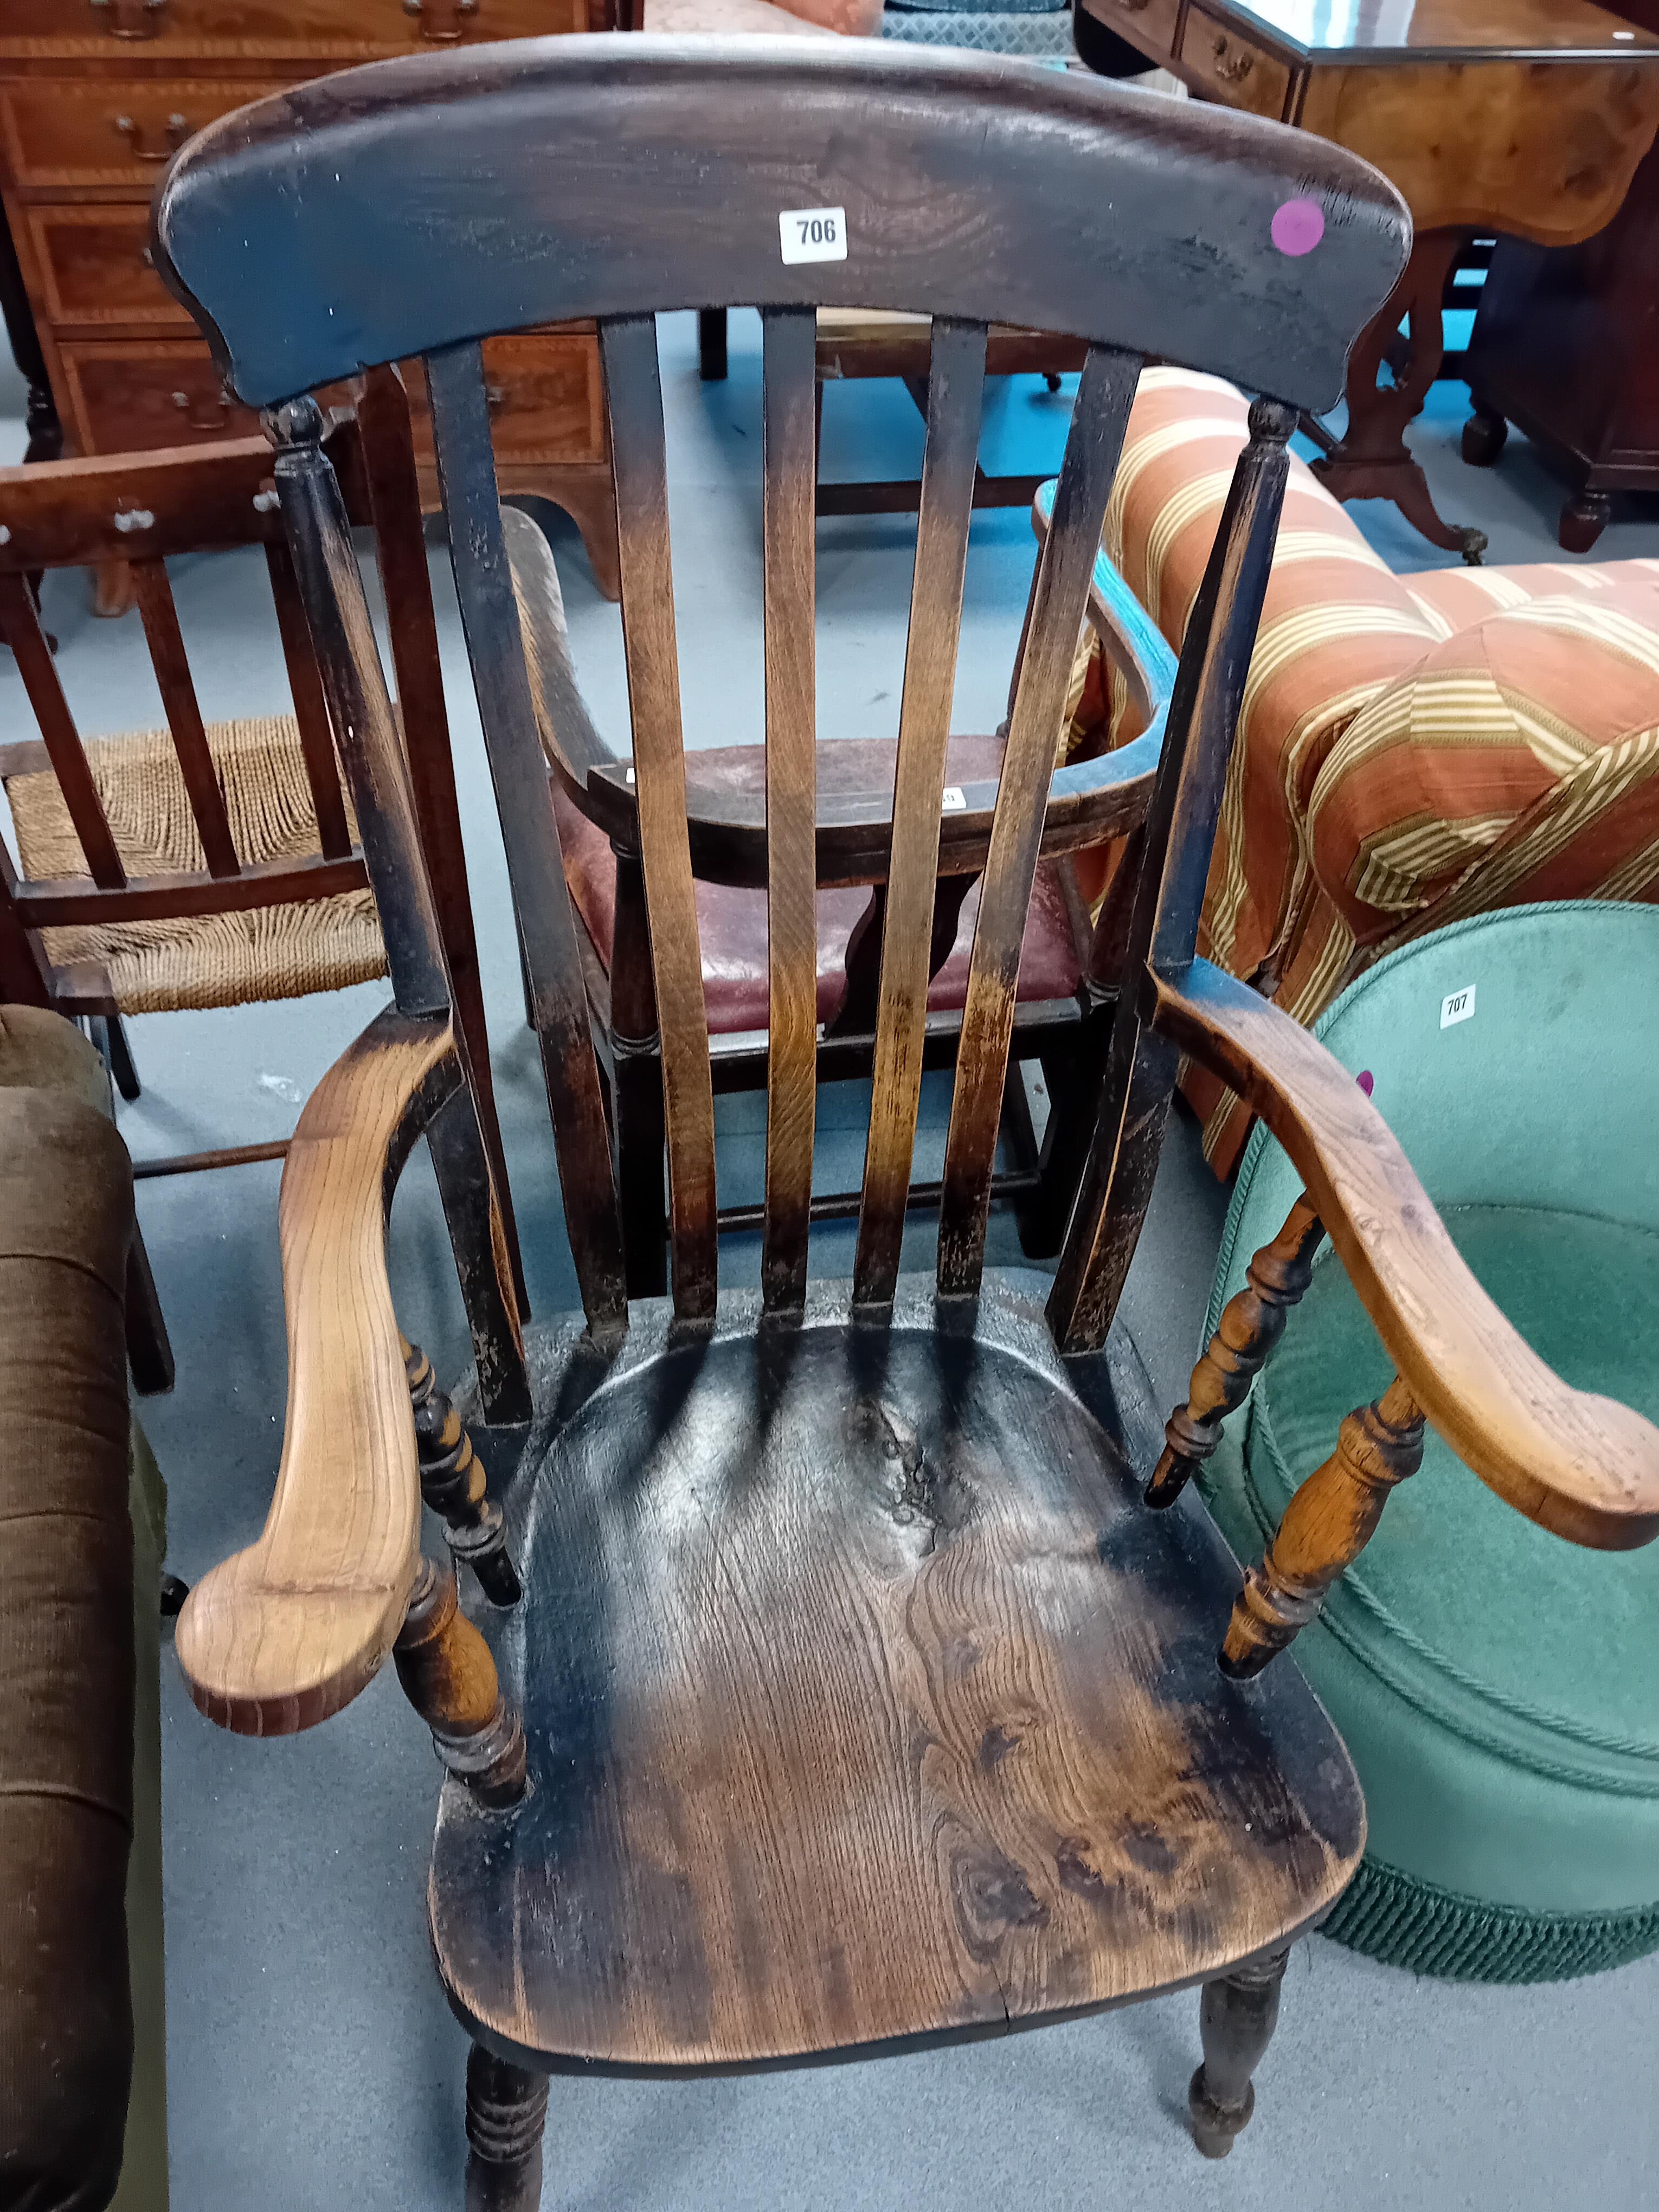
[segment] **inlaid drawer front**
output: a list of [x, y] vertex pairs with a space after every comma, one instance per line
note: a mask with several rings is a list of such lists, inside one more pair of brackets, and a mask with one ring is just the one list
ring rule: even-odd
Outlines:
[[198, 39], [233, 40], [243, 52], [276, 49], [408, 47], [586, 29], [586, 0], [0, 0], [0, 33], [20, 38], [107, 38], [114, 48], [146, 43], [155, 49]]
[[284, 86], [276, 82], [201, 82], [169, 79], [161, 82], [21, 80], [0, 88], [0, 137], [10, 177], [21, 186], [36, 188], [91, 185], [129, 185], [152, 191], [177, 148], [209, 122]]
[[1174, 53], [1181, 0], [1082, 0], [1086, 12], [1109, 28], [1128, 36], [1144, 50], [1151, 45], [1164, 56]]
[[1199, 76], [1210, 95], [1233, 106], [1275, 119], [1285, 114], [1291, 87], [1291, 69], [1238, 32], [1231, 23], [1216, 19], [1196, 4], [1189, 7], [1179, 54], [1186, 71]]
[[[597, 462], [605, 453], [601, 384], [596, 338], [581, 333], [537, 331], [489, 339], [483, 347], [495, 449], [502, 464], [529, 461]], [[417, 364], [405, 366], [411, 410], [423, 447], [429, 442], [427, 393]]]
[[52, 325], [67, 327], [140, 324], [194, 329], [191, 315], [167, 291], [150, 263], [150, 219], [148, 206], [140, 206], [80, 205], [28, 209], [25, 220]]
[[260, 424], [256, 412], [228, 400], [205, 345], [198, 342], [69, 343], [58, 349], [71, 392], [72, 415], [83, 428], [90, 452], [107, 453], [191, 444], [220, 437], [258, 435]]

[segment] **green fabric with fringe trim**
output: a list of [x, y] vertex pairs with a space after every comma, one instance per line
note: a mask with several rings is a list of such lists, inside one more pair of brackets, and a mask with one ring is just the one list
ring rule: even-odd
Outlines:
[[[1419, 1972], [1506, 1982], [1563, 1978], [1615, 1966], [1659, 1947], [1659, 1547], [1615, 1555], [1579, 1550], [1539, 1529], [1488, 1492], [1431, 1432], [1421, 1473], [1392, 1495], [1376, 1534], [1293, 1651], [1345, 1737], [1365, 1787], [1371, 1832], [1364, 1868], [1327, 1927], [1338, 1941]], [[1659, 1090], [1659, 1026], [1637, 1018], [1632, 979], [1659, 973], [1659, 912], [1583, 903], [1510, 910], [1455, 927], [1380, 963], [1326, 1012], [1316, 1033], [1351, 1070], [1371, 1072], [1376, 1097], [1473, 1270], [1530, 1344], [1575, 1386], [1620, 1399], [1659, 1420], [1659, 1149], [1651, 1141], [1652, 1101]], [[1205, 1473], [1206, 1498], [1240, 1558], [1257, 1559], [1296, 1486], [1330, 1453], [1342, 1414], [1382, 1391], [1393, 1370], [1328, 1245], [1278, 1352]], [[1280, 1149], [1258, 1130], [1241, 1166], [1207, 1327], [1284, 1219], [1299, 1182]], [[1474, 1016], [1443, 1025], [1443, 1009], [1472, 987]]]

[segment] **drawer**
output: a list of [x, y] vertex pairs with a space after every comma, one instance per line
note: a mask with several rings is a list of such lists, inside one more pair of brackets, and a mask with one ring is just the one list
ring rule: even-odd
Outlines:
[[258, 413], [225, 399], [218, 374], [204, 343], [203, 342], [69, 343], [58, 346], [76, 433], [88, 453], [105, 453], [192, 444], [222, 437], [259, 435]]
[[1181, 0], [1080, 0], [1085, 12], [1105, 27], [1128, 39], [1144, 52], [1152, 47], [1164, 57], [1174, 56]]
[[142, 43], [159, 56], [172, 44], [203, 39], [233, 40], [242, 52], [276, 48], [337, 47], [356, 52], [542, 34], [586, 28], [586, 0], [3, 0], [0, 25], [6, 37], [107, 40], [115, 51]]
[[[483, 349], [495, 450], [501, 463], [601, 461], [606, 453], [602, 386], [596, 337], [581, 331], [520, 333], [486, 340]], [[409, 363], [404, 368], [416, 434], [422, 451], [430, 450], [429, 411], [423, 374], [417, 363]]]
[[168, 78], [160, 82], [21, 80], [0, 88], [0, 140], [10, 178], [23, 188], [128, 185], [151, 192], [176, 148], [210, 122], [256, 99], [286, 88], [280, 82], [210, 82]]
[[150, 216], [147, 205], [72, 205], [26, 210], [27, 231], [49, 321], [55, 328], [136, 324], [194, 330], [193, 318], [168, 293], [149, 263]]
[[1275, 120], [1285, 116], [1293, 77], [1291, 67], [1240, 33], [1233, 24], [1213, 18], [1195, 3], [1189, 7], [1180, 51], [1183, 75], [1200, 87], [1206, 97]]

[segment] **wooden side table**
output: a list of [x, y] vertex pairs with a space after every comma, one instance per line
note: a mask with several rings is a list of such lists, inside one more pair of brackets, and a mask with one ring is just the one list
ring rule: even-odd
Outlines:
[[[149, 200], [173, 151], [198, 128], [235, 107], [311, 76], [421, 46], [605, 27], [606, 0], [0, 0], [0, 192], [22, 289], [7, 313], [15, 347], [33, 347], [70, 453], [93, 454], [241, 438], [258, 428], [252, 415], [228, 398], [191, 319], [165, 290], [149, 264]], [[615, 520], [597, 341], [591, 325], [504, 337], [486, 347], [501, 489], [549, 498], [576, 520], [601, 590], [617, 597]], [[418, 372], [410, 374], [424, 504], [440, 504]], [[124, 568], [100, 571], [100, 611], [112, 613], [126, 604]]]
[[[1467, 238], [1496, 231], [1544, 246], [1571, 246], [1594, 235], [1616, 215], [1659, 125], [1659, 37], [1583, 0], [1371, 0], [1353, 12], [1291, 0], [1074, 0], [1075, 7], [1182, 78], [1195, 95], [1294, 124], [1360, 153], [1391, 178], [1412, 209], [1418, 241], [1399, 289], [1357, 345], [1349, 367], [1346, 428], [1340, 437], [1312, 425], [1323, 450], [1314, 468], [1338, 498], [1389, 497], [1430, 542], [1477, 562], [1486, 544], [1481, 532], [1443, 522], [1404, 440], [1440, 366], [1443, 342], [1440, 307], [1449, 269]], [[1403, 362], [1393, 342], [1403, 319], [1410, 333]], [[1400, 365], [1380, 380], [1391, 349]]]
[[[1606, 228], [1579, 246], [1551, 251], [1513, 238], [1499, 241], [1481, 298], [1466, 367], [1475, 411], [1463, 431], [1463, 458], [1476, 466], [1495, 462], [1513, 421], [1571, 488], [1557, 525], [1564, 550], [1588, 553], [1611, 518], [1613, 493], [1659, 490], [1659, 147], [1642, 161], [1622, 208]], [[1616, 0], [1619, 13], [1632, 24], [1659, 33], [1659, 0]]]

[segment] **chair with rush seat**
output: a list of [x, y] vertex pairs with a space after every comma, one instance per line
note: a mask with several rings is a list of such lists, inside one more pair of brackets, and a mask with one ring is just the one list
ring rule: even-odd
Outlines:
[[[216, 125], [184, 151], [159, 200], [157, 265], [201, 316], [232, 386], [272, 412], [275, 467], [375, 878], [397, 1001], [328, 1075], [307, 1106], [283, 1176], [283, 1227], [290, 1353], [289, 1415], [276, 1493], [264, 1532], [192, 1592], [177, 1647], [193, 1698], [222, 1723], [252, 1734], [321, 1722], [364, 1687], [389, 1651], [448, 1771], [428, 1887], [434, 1949], [450, 2003], [474, 2037], [467, 2094], [470, 2203], [514, 2209], [538, 2203], [548, 2076], [761, 2067], [897, 2051], [1201, 1985], [1204, 2061], [1191, 2091], [1200, 2146], [1224, 2152], [1249, 2118], [1288, 1947], [1338, 1903], [1360, 1860], [1364, 1808], [1340, 1741], [1291, 1665], [1234, 1680], [1217, 1652], [1237, 1569], [1191, 1499], [1160, 1516], [1143, 1506], [1133, 1464], [1142, 1385], [1121, 1336], [1109, 1341], [1181, 1050], [1248, 1085], [1282, 1133], [1404, 1379], [1387, 1401], [1407, 1450], [1425, 1417], [1453, 1431], [1483, 1477], [1534, 1516], [1591, 1546], [1644, 1542], [1659, 1528], [1659, 1432], [1535, 1361], [1468, 1277], [1379, 1115], [1295, 1024], [1192, 957], [1216, 810], [1298, 409], [1322, 405], [1403, 264], [1408, 224], [1378, 176], [1341, 150], [1237, 115], [963, 57], [796, 43], [568, 38], [396, 61], [289, 92]], [[424, 353], [453, 560], [542, 1050], [583, 1311], [520, 1338], [483, 1207], [459, 1270], [480, 1349], [477, 1413], [506, 1476], [498, 1504], [422, 1364], [422, 1425], [448, 1456], [439, 1502], [471, 1560], [489, 1531], [488, 1604], [420, 1554], [418, 1449], [380, 1221], [391, 1177], [434, 1104], [459, 1082], [418, 846], [343, 514], [304, 393], [356, 362]], [[660, 1029], [672, 1226], [672, 1297], [631, 1305], [582, 973], [505, 547], [478, 342], [485, 333], [592, 313], [605, 350], [645, 904]], [[815, 886], [838, 829], [836, 793], [815, 791], [812, 557], [814, 312], [821, 303], [923, 309], [934, 318], [923, 494], [892, 806], [875, 1076], [854, 1276], [808, 1283], [816, 1073]], [[761, 1290], [718, 1288], [711, 1077], [679, 707], [655, 311], [687, 303], [760, 304], [764, 319], [768, 1175]], [[1065, 325], [1088, 343], [995, 793], [969, 787], [965, 833], [984, 842], [933, 1273], [898, 1273], [920, 1075], [953, 672], [988, 325]], [[1200, 362], [1278, 396], [1258, 402], [1198, 610], [1189, 626], [1149, 809], [1127, 755], [1068, 766], [1050, 780], [1056, 734], [1127, 408], [1145, 355]], [[1126, 825], [1145, 821], [1097, 1141], [1054, 1285], [982, 1265], [1021, 935], [1044, 850], [1094, 839], [1116, 791]], [[846, 211], [845, 263], [784, 264], [781, 210]], [[1315, 196], [1327, 216], [1316, 254], [1287, 260], [1273, 247], [1273, 214], [1289, 196]], [[1339, 1565], [1358, 1548], [1334, 1515], [1325, 1524]]]

